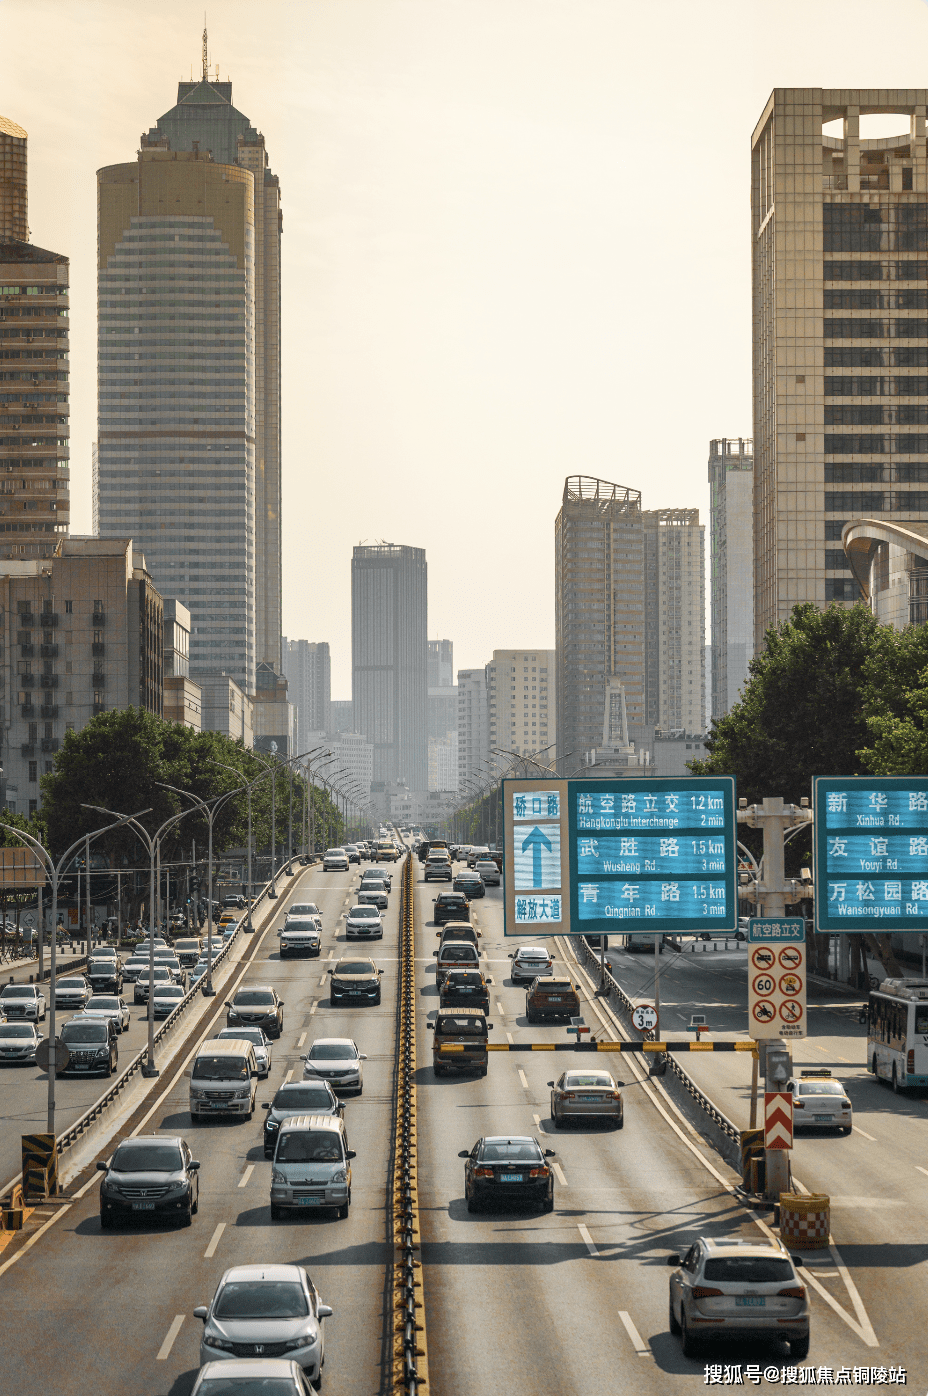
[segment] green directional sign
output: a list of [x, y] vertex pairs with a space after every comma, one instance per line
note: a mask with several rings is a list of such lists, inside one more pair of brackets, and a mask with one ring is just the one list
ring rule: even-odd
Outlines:
[[813, 783], [815, 822], [815, 917], [818, 930], [862, 933], [877, 930], [904, 933], [928, 932], [928, 777], [909, 776], [901, 777], [817, 777]]

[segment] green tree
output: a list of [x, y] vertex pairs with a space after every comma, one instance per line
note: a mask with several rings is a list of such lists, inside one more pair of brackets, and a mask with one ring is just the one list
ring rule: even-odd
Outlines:
[[893, 632], [894, 642], [892, 649], [883, 645], [867, 662], [865, 674], [865, 717], [868, 742], [862, 745], [859, 755], [867, 770], [880, 775], [928, 775], [928, 626], [913, 626], [901, 632]]

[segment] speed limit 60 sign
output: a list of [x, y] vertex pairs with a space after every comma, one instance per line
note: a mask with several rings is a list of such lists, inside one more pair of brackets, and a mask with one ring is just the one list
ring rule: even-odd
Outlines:
[[750, 918], [748, 930], [749, 1031], [754, 1038], [777, 1037], [800, 1037], [805, 1035], [806, 999], [805, 924], [802, 918], [759, 918]]

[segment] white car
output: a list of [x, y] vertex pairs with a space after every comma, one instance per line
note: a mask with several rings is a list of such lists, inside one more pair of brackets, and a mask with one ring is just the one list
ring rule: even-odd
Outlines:
[[[235, 1349], [254, 1352], [257, 1357], [269, 1345], [279, 1346], [289, 1353], [317, 1389], [321, 1381], [324, 1354], [324, 1320], [334, 1312], [321, 1299], [304, 1267], [273, 1262], [233, 1267], [223, 1274], [210, 1305], [193, 1309], [194, 1317], [202, 1319], [204, 1327], [200, 1343], [200, 1367], [218, 1365], [218, 1359], [229, 1373], [243, 1365], [252, 1370], [258, 1363], [241, 1363]], [[242, 1383], [242, 1390], [287, 1391], [276, 1380], [247, 1382], [247, 1375]], [[222, 1392], [234, 1391], [236, 1383], [232, 1379], [216, 1388]], [[209, 1382], [201, 1388], [209, 1393]]]
[[138, 956], [132, 955], [127, 961], [123, 967], [123, 979], [124, 983], [134, 983], [140, 974], [147, 969], [149, 965], [149, 961], [148, 957]]
[[54, 996], [55, 1008], [82, 1010], [90, 999], [92, 995], [90, 987], [86, 980], [81, 976], [70, 976], [56, 979]]
[[131, 1019], [130, 1009], [123, 998], [117, 995], [93, 994], [84, 1009], [84, 1016], [103, 1017], [113, 1021], [121, 1033], [128, 1030]]
[[285, 921], [291, 918], [301, 919], [311, 918], [316, 921], [320, 932], [323, 928], [322, 915], [317, 905], [311, 902], [307, 903], [292, 903], [287, 909]]
[[330, 871], [334, 870], [345, 871], [349, 871], [349, 859], [344, 849], [337, 848], [327, 850], [323, 858], [322, 866], [324, 871]]
[[34, 1063], [37, 1046], [42, 1039], [35, 1024], [28, 1022], [0, 1023], [0, 1062], [21, 1063]]
[[363, 879], [357, 895], [358, 905], [372, 905], [380, 909], [386, 909], [388, 905], [388, 892], [384, 882], [376, 879]]
[[346, 1038], [320, 1038], [313, 1043], [308, 1053], [300, 1058], [303, 1063], [303, 1080], [315, 1077], [327, 1080], [335, 1091], [352, 1090], [361, 1096], [363, 1089], [363, 1063], [368, 1057], [360, 1052], [354, 1040]]
[[45, 993], [35, 984], [24, 985], [8, 984], [0, 992], [0, 1011], [7, 1021], [18, 1019], [28, 1019], [37, 1022], [45, 1019], [47, 1008]]
[[147, 1003], [148, 999], [150, 975], [153, 975], [156, 987], [175, 983], [170, 970], [167, 966], [155, 964], [154, 971], [147, 968], [137, 977], [134, 986], [134, 1000], [135, 1004]]
[[511, 978], [513, 983], [527, 982], [540, 977], [549, 977], [553, 975], [553, 963], [547, 950], [540, 946], [521, 946], [517, 952], [511, 953], [509, 957], [512, 961]]
[[478, 859], [475, 864], [474, 870], [481, 878], [485, 886], [499, 886], [501, 881], [500, 871], [495, 861], [491, 859]]
[[786, 1085], [786, 1089], [792, 1095], [794, 1129], [836, 1129], [847, 1135], [851, 1135], [853, 1124], [852, 1104], [843, 1085], [832, 1077], [829, 1068], [801, 1070], [798, 1077], [791, 1078]]
[[364, 939], [383, 938], [383, 923], [381, 915], [376, 906], [364, 905], [356, 905], [345, 914], [346, 932], [346, 939]]
[[297, 1362], [282, 1358], [238, 1358], [224, 1361], [211, 1360], [201, 1367], [190, 1396], [226, 1396], [231, 1389], [234, 1393], [240, 1386], [243, 1392], [259, 1390], [272, 1391], [279, 1396], [310, 1396], [315, 1388]]
[[255, 1056], [261, 1077], [268, 1078], [272, 1065], [272, 1047], [271, 1042], [260, 1027], [235, 1027], [223, 1029], [216, 1035], [218, 1039], [246, 1040], [254, 1044]]
[[153, 999], [153, 1017], [158, 1018], [165, 1018], [171, 1015], [186, 996], [187, 990], [181, 985], [172, 982], [163, 984], [157, 983], [154, 990]]
[[281, 960], [292, 955], [306, 954], [316, 957], [321, 953], [321, 940], [320, 929], [317, 918], [312, 916], [302, 917], [288, 916], [283, 926], [277, 933], [280, 943], [279, 947]]

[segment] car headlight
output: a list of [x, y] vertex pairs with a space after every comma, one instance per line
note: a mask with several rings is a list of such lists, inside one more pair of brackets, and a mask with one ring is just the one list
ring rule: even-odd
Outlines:
[[332, 1183], [343, 1183], [347, 1182], [347, 1173], [345, 1169], [339, 1169], [332, 1176]]
[[103, 1185], [104, 1190], [117, 1193], [121, 1192], [121, 1186], [117, 1181], [113, 1180], [108, 1177], [104, 1177]]
[[277, 1121], [268, 1118], [265, 1122], [265, 1129], [270, 1131], [271, 1130], [277, 1130], [279, 1126]]
[[281, 1185], [286, 1185], [287, 1181], [286, 1177], [278, 1170], [272, 1168], [271, 1182]]
[[95, 1055], [98, 1057], [103, 1057], [108, 1055], [108, 1047], [101, 1047], [96, 1050]]
[[315, 1344], [318, 1337], [318, 1333], [308, 1333], [297, 1338], [285, 1342], [281, 1345], [284, 1351], [291, 1351], [311, 1346]]
[[230, 1340], [211, 1334], [206, 1334], [203, 1339], [204, 1345], [208, 1347], [226, 1350], [232, 1350], [235, 1344]]

